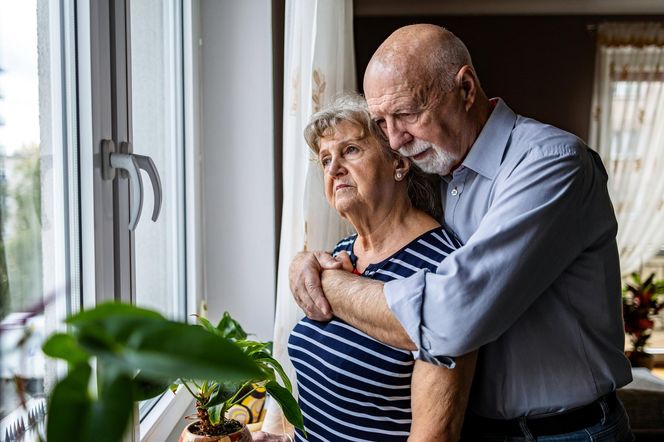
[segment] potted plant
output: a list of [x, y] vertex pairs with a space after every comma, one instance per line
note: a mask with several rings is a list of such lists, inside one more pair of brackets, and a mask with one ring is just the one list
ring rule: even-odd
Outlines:
[[[156, 397], [176, 382], [183, 384], [199, 400], [212, 425], [218, 420], [223, 423], [223, 410], [238, 399], [242, 386], [263, 385], [281, 405], [285, 416], [297, 427], [303, 427], [302, 416], [295, 400], [289, 391], [290, 383], [284, 380], [285, 388], [276, 382], [275, 372], [285, 379], [280, 366], [269, 355], [269, 344], [246, 340], [246, 335], [235, 321], [226, 314], [216, 327], [199, 317], [202, 326], [169, 321], [156, 312], [125, 304], [109, 303], [77, 314], [67, 319], [68, 331], [51, 335], [44, 344], [43, 350], [46, 355], [66, 361], [69, 366], [68, 374], [55, 385], [49, 398], [46, 432], [48, 442], [72, 441], [118, 442], [122, 440], [133, 412], [134, 402]], [[88, 388], [91, 381], [96, 381], [97, 396], [92, 397]], [[204, 387], [194, 392], [192, 386]], [[98, 370], [93, 371], [93, 362]]]
[[631, 274], [631, 282], [624, 285], [623, 292], [623, 313], [625, 332], [630, 335], [633, 348], [627, 354], [633, 366], [644, 366], [652, 369], [654, 362], [654, 356], [644, 351], [645, 344], [651, 335], [654, 324], [653, 318], [660, 310], [664, 304], [664, 280], [654, 280], [655, 274], [651, 273], [645, 282], [637, 272]]
[[[212, 437], [227, 435], [225, 439], [221, 436], [218, 441], [252, 441], [251, 437], [247, 429], [239, 421], [227, 418], [227, 412], [259, 389], [265, 389], [281, 406], [285, 416], [294, 425], [303, 430], [303, 421], [299, 408], [291, 394], [292, 386], [282, 367], [271, 355], [271, 344], [249, 340], [247, 335], [238, 322], [225, 312], [217, 326], [212, 325], [206, 318], [198, 317], [200, 324], [208, 331], [237, 345], [262, 371], [264, 376], [251, 378], [238, 382], [228, 381], [223, 382], [212, 380], [200, 381], [182, 378], [170, 388], [175, 389], [181, 383], [195, 399], [197, 413], [195, 417], [197, 420], [185, 428], [180, 438], [181, 442], [213, 441]], [[283, 388], [277, 381], [277, 373], [284, 384]], [[230, 434], [237, 434], [237, 440]]]

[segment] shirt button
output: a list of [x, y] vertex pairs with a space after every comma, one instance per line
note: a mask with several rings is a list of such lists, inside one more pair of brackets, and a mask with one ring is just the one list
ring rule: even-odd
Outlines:
[[458, 191], [456, 187], [454, 187], [451, 191], [451, 195], [454, 196], [458, 195]]

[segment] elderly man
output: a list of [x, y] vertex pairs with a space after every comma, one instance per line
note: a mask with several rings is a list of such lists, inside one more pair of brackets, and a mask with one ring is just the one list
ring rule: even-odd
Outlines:
[[[465, 45], [450, 32], [433, 25], [413, 25], [396, 30], [377, 50], [366, 69], [364, 87], [370, 112], [388, 137], [392, 148], [407, 156], [426, 171], [441, 175], [444, 220], [464, 245], [440, 264], [435, 273], [420, 271], [409, 278], [382, 284], [342, 272], [330, 256], [322, 252], [298, 254], [291, 265], [290, 282], [297, 302], [311, 319], [326, 320], [334, 314], [385, 343], [416, 351], [417, 358], [458, 371], [464, 355], [481, 348], [463, 434], [469, 440], [549, 440], [564, 435], [569, 440], [632, 440], [627, 417], [614, 391], [631, 380], [630, 366], [623, 353], [619, 262], [615, 237], [618, 228], [606, 186], [607, 175], [598, 155], [569, 133], [515, 114], [501, 99], [488, 99], [481, 88]], [[441, 408], [453, 414], [455, 394], [441, 394]]]

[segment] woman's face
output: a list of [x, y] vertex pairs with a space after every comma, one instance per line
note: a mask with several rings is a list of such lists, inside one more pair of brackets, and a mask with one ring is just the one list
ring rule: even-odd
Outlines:
[[386, 156], [377, 139], [370, 136], [360, 140], [361, 130], [355, 124], [348, 122], [340, 122], [328, 135], [320, 139], [319, 163], [323, 166], [325, 185], [325, 192], [328, 203], [343, 216], [369, 214], [372, 208], [392, 203], [395, 195], [396, 182], [394, 178], [397, 161]]

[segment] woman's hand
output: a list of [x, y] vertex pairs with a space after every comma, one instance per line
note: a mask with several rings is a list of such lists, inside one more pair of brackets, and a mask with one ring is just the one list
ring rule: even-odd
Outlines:
[[285, 434], [275, 434], [263, 432], [262, 431], [252, 433], [252, 438], [254, 442], [290, 442], [294, 439]]
[[341, 251], [341, 252], [337, 254], [334, 258], [334, 259], [342, 264], [342, 269], [349, 272], [353, 272], [354, 268], [349, 255], [346, 251]]

